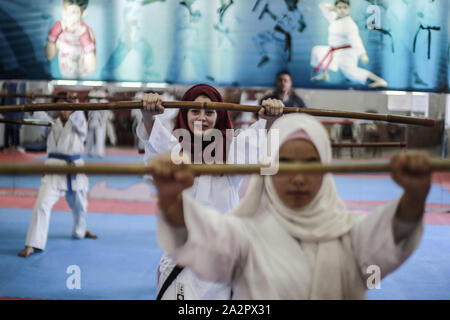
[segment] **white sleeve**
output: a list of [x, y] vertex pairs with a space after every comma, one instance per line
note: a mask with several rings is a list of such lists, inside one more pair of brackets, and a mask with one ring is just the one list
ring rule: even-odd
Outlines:
[[139, 123], [136, 129], [137, 136], [142, 142], [144, 144], [145, 150], [144, 160], [146, 161], [150, 159], [154, 156], [161, 153], [170, 152], [178, 143], [177, 139], [169, 132], [157, 117], [155, 118], [152, 130], [150, 134], [148, 133], [142, 120]]
[[400, 199], [399, 197], [386, 205], [378, 208], [371, 214], [358, 223], [351, 231], [351, 239], [356, 258], [360, 268], [361, 274], [369, 276], [367, 272], [367, 268], [372, 265], [380, 268], [382, 278], [393, 271], [398, 267], [410, 256], [420, 243], [423, 231], [423, 227], [422, 220], [418, 221], [413, 228], [409, 229], [407, 234], [404, 234], [402, 239], [397, 243], [395, 243], [394, 236], [394, 227], [395, 215]]
[[73, 130], [80, 136], [81, 141], [85, 141], [85, 140], [87, 136], [87, 122], [85, 117], [83, 111], [75, 111], [70, 115], [69, 120], [71, 122]]
[[186, 228], [174, 228], [158, 213], [157, 237], [161, 248], [165, 252], [179, 264], [187, 267], [194, 271], [201, 280], [223, 283], [231, 283], [238, 262], [246, 257], [248, 249], [248, 239], [242, 223], [236, 216], [223, 215], [216, 211], [198, 204], [187, 192], [183, 192], [183, 205]]
[[332, 21], [336, 20], [337, 16], [337, 13], [335, 11], [331, 11], [327, 8], [319, 6], [320, 11], [321, 9], [322, 14], [325, 18], [326, 19], [331, 23]]
[[[240, 131], [238, 135], [234, 137], [229, 149], [229, 153], [227, 157], [227, 164], [257, 164], [266, 146], [267, 137], [265, 128], [266, 126], [267, 120], [261, 119], [254, 123], [247, 129]], [[230, 178], [231, 183], [238, 189], [244, 177], [241, 175], [231, 175]]]

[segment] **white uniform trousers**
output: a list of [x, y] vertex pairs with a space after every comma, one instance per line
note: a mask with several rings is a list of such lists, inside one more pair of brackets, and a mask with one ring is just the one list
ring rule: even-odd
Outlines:
[[51, 211], [54, 205], [61, 197], [65, 195], [66, 200], [72, 211], [74, 222], [72, 233], [72, 236], [79, 239], [84, 238], [86, 233], [87, 196], [86, 190], [78, 190], [71, 192], [56, 189], [55, 186], [48, 182], [43, 181], [40, 186], [37, 199], [33, 210], [31, 219], [27, 234], [26, 245], [32, 247], [39, 249], [44, 250], [46, 245], [48, 234], [49, 224]]
[[106, 128], [105, 125], [98, 125], [100, 126], [92, 127], [88, 128], [87, 145], [87, 150], [89, 155], [95, 155], [100, 157], [104, 156]]

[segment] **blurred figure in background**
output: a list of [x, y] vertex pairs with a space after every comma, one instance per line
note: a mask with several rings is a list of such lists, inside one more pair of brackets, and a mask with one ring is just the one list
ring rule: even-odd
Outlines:
[[283, 70], [276, 75], [276, 90], [270, 94], [262, 98], [260, 104], [261, 106], [261, 102], [268, 99], [276, 99], [281, 100], [286, 107], [290, 107], [305, 108], [307, 107], [303, 100], [297, 95], [295, 93], [292, 89], [292, 77], [288, 71]]
[[114, 123], [115, 116], [113, 111], [111, 110], [106, 110], [105, 115], [105, 119], [106, 139], [107, 137], [111, 146], [115, 146], [117, 143], [117, 138], [115, 130]]
[[[106, 110], [94, 110], [88, 112], [88, 127], [87, 146], [88, 156], [92, 157], [95, 156], [102, 158], [104, 157], [105, 149], [106, 120]], [[107, 96], [105, 91], [100, 89], [96, 90], [89, 91], [89, 96], [96, 97], [99, 99], [90, 99], [90, 102], [94, 103], [105, 102], [109, 102], [104, 98]]]
[[[20, 131], [21, 125], [15, 124], [11, 124], [7, 123], [4, 127], [4, 150], [8, 152], [14, 152], [25, 153], [24, 149], [20, 145]], [[2, 86], [2, 94], [26, 93], [26, 83], [24, 82], [20, 83], [5, 81]], [[9, 97], [4, 97], [1, 102], [2, 105], [8, 105], [25, 104], [25, 98]], [[9, 112], [2, 114], [5, 119], [14, 120], [24, 120], [24, 112]]]

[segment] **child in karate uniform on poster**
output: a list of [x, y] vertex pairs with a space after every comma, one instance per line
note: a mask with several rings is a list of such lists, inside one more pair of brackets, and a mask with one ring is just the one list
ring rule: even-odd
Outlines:
[[353, 82], [365, 84], [367, 80], [371, 80], [369, 87], [373, 88], [382, 87], [387, 87], [388, 83], [383, 79], [377, 76], [370, 71], [363, 68], [358, 67], [359, 58], [363, 64], [367, 64], [369, 59], [359, 33], [358, 27], [350, 16], [351, 9], [350, 4], [350, 0], [335, 0], [335, 7], [327, 3], [321, 3], [319, 7], [323, 14], [330, 24], [328, 30], [328, 46], [317, 46], [313, 47], [311, 55], [311, 64], [314, 68], [314, 74], [323, 69], [323, 72], [311, 78], [312, 81], [329, 81], [330, 77], [328, 73], [329, 69], [335, 72], [340, 70], [347, 79]]

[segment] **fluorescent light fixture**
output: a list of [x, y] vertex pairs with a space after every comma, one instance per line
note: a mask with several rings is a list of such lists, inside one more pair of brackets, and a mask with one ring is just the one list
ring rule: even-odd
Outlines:
[[148, 88], [167, 88], [168, 84], [163, 82], [162, 83], [158, 83], [150, 82], [151, 83], [147, 83], [146, 86]]
[[104, 84], [104, 82], [102, 81], [83, 81], [81, 84], [84, 86], [103, 86]]
[[134, 88], [138, 88], [143, 86], [143, 83], [141, 82], [121, 82], [120, 85], [121, 87]]
[[412, 95], [415, 96], [427, 96], [428, 94], [429, 93], [421, 92], [413, 92]]
[[78, 81], [74, 80], [57, 80], [56, 83], [56, 85], [65, 86], [74, 86], [78, 84]]
[[405, 95], [408, 93], [405, 91], [383, 91], [384, 94], [389, 95], [396, 95], [400, 96]]

